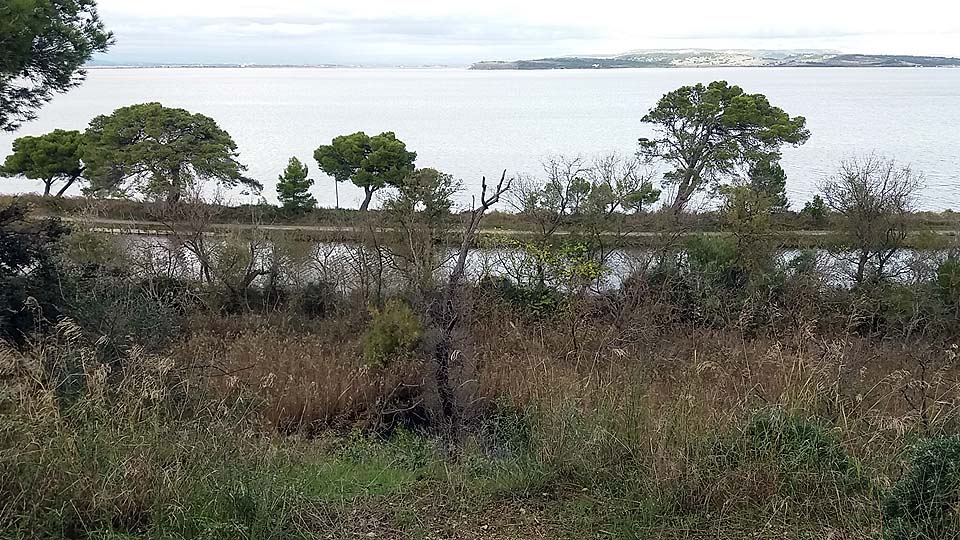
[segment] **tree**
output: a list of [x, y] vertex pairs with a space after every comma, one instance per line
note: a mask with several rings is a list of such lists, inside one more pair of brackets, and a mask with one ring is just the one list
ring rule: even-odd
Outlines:
[[509, 204], [517, 211], [533, 219], [538, 224], [541, 243], [546, 243], [555, 232], [568, 221], [570, 217], [579, 213], [582, 207], [586, 206], [591, 192], [591, 183], [589, 179], [591, 169], [582, 157], [569, 157], [561, 155], [542, 162], [545, 178], [526, 177], [518, 181], [509, 195]]
[[46, 320], [55, 320], [60, 307], [59, 290], [60, 280], [57, 269], [56, 258], [58, 241], [70, 232], [58, 219], [35, 220], [29, 219], [29, 206], [15, 198], [11, 203], [0, 207], [0, 340], [9, 339], [21, 346], [28, 335]]
[[4, 0], [0, 5], [0, 131], [14, 131], [24, 122], [35, 118], [37, 110], [57, 93], [61, 93], [80, 84], [86, 76], [82, 67], [95, 53], [106, 51], [113, 41], [112, 34], [106, 31], [97, 13], [96, 4], [93, 0]]
[[757, 163], [776, 163], [780, 156], [780, 149], [784, 144], [801, 145], [810, 137], [803, 117], [791, 117], [780, 108], [772, 106], [763, 94], [747, 94], [739, 86], [730, 86], [726, 81], [716, 81], [707, 85], [684, 86], [664, 95], [653, 109], [643, 118], [643, 122], [653, 124], [657, 138], [640, 138], [640, 155], [650, 160], [661, 159], [674, 169], [664, 174], [665, 183], [676, 184], [677, 192], [672, 207], [675, 213], [681, 213], [693, 195], [711, 182], [718, 183], [742, 169], [748, 169]]
[[771, 226], [770, 220], [772, 205], [768, 195], [748, 184], [722, 187], [723, 203], [719, 212], [721, 221], [725, 227], [734, 237], [737, 263], [754, 278], [772, 270], [774, 259], [772, 250], [769, 242]]
[[463, 355], [455, 349], [457, 333], [466, 330], [467, 308], [465, 281], [467, 258], [478, 237], [480, 225], [488, 211], [499, 202], [502, 196], [509, 191], [511, 182], [507, 180], [505, 170], [498, 184], [489, 193], [486, 177], [482, 178], [479, 202], [465, 217], [459, 249], [455, 253], [454, 263], [446, 283], [429, 309], [429, 318], [435, 337], [432, 353], [435, 381], [444, 425], [442, 432], [447, 442], [448, 453], [456, 455], [461, 421], [456, 393], [456, 386], [451, 379], [451, 362]]
[[789, 203], [786, 193], [786, 174], [777, 161], [761, 160], [751, 164], [748, 172], [749, 184], [752, 189], [760, 195], [766, 198], [773, 213], [782, 213], [789, 210]]
[[878, 282], [889, 276], [889, 265], [896, 252], [902, 248], [908, 233], [908, 215], [912, 210], [923, 183], [922, 176], [915, 173], [907, 166], [900, 166], [895, 160], [873, 155], [850, 159], [842, 162], [837, 173], [821, 185], [820, 189], [828, 207], [839, 215], [854, 257], [854, 272], [852, 278], [857, 285], [862, 284], [868, 280]]
[[590, 172], [591, 186], [587, 202], [591, 209], [606, 214], [619, 211], [632, 212], [643, 212], [658, 201], [662, 191], [653, 187], [650, 174], [641, 167], [641, 163], [635, 158], [627, 160], [616, 153], [611, 153], [598, 158]]
[[395, 133], [387, 132], [371, 137], [362, 132], [333, 138], [331, 145], [320, 146], [315, 152], [314, 156], [321, 170], [339, 182], [350, 181], [364, 190], [365, 196], [360, 208], [361, 212], [367, 210], [374, 194], [387, 186], [399, 186], [408, 175], [414, 171], [414, 163], [417, 156], [415, 152], [407, 151], [405, 143], [396, 138]]
[[284, 208], [298, 210], [310, 209], [317, 207], [317, 201], [309, 192], [309, 188], [314, 184], [313, 180], [308, 178], [308, 167], [295, 157], [291, 157], [283, 174], [279, 176], [277, 187], [278, 198]]
[[818, 194], [813, 197], [811, 201], [806, 202], [800, 213], [801, 217], [808, 219], [813, 226], [821, 227], [826, 224], [829, 210], [824, 199]]
[[129, 194], [134, 190], [149, 198], [165, 198], [169, 202], [176, 202], [187, 187], [196, 181], [213, 180], [223, 187], [243, 186], [256, 190], [262, 189], [261, 183], [243, 176], [246, 167], [238, 161], [237, 146], [228, 133], [219, 127], [213, 119], [181, 109], [164, 107], [159, 103], [147, 103], [120, 108], [109, 115], [98, 116], [92, 120], [87, 131], [82, 156], [87, 166], [87, 177], [91, 184], [89, 191], [100, 194]]
[[0, 171], [0, 175], [7, 176], [21, 175], [31, 179], [40, 179], [44, 184], [44, 197], [49, 196], [54, 185], [58, 183], [64, 183], [55, 196], [60, 197], [76, 182], [83, 176], [84, 168], [80, 159], [80, 151], [84, 136], [78, 131], [56, 130], [50, 133], [37, 137], [29, 136], [19, 138], [13, 142], [13, 153], [7, 157]]
[[449, 235], [448, 230], [451, 224], [452, 197], [460, 188], [460, 183], [453, 176], [431, 168], [417, 170], [406, 178], [384, 203], [384, 216], [391, 229], [389, 234], [392, 258], [396, 268], [409, 284], [411, 291], [423, 297], [435, 286], [435, 275], [447, 260], [448, 251], [443, 240]]

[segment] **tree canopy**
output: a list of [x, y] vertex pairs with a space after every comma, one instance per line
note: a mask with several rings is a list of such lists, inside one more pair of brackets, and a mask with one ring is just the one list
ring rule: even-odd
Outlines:
[[112, 34], [106, 31], [98, 15], [95, 0], [4, 0], [0, 5], [0, 131], [14, 131], [24, 122], [35, 118], [37, 110], [57, 93], [61, 93], [81, 83], [86, 75], [82, 67], [96, 52], [104, 52], [113, 42]]
[[359, 209], [367, 210], [374, 194], [387, 186], [400, 186], [406, 177], [414, 171], [414, 163], [418, 154], [407, 150], [405, 143], [398, 139], [393, 132], [387, 132], [371, 137], [361, 131], [350, 135], [339, 136], [333, 139], [331, 144], [321, 146], [315, 151], [314, 156], [321, 170], [339, 182], [349, 181], [364, 190], [365, 197]]
[[772, 212], [779, 213], [789, 211], [789, 202], [786, 192], [786, 174], [777, 161], [760, 160], [750, 165], [748, 172], [749, 186], [759, 194], [767, 198]]
[[27, 136], [16, 139], [13, 144], [13, 153], [9, 155], [0, 170], [0, 175], [7, 176], [21, 175], [31, 179], [41, 180], [44, 185], [44, 196], [49, 196], [54, 185], [58, 183], [63, 184], [55, 196], [60, 197], [78, 180], [82, 177], [84, 170], [80, 156], [83, 135], [78, 131], [56, 130], [50, 133], [39, 136]]
[[664, 183], [676, 185], [676, 195], [672, 205], [675, 212], [681, 212], [694, 194], [712, 182], [718, 183], [727, 178], [746, 171], [758, 163], [775, 163], [779, 160], [781, 147], [785, 144], [801, 145], [810, 137], [803, 116], [792, 117], [781, 109], [770, 104], [763, 94], [747, 94], [739, 86], [731, 86], [725, 81], [716, 81], [707, 85], [684, 86], [664, 95], [653, 109], [643, 118], [643, 122], [653, 124], [656, 134], [655, 138], [640, 138], [640, 154], [649, 159], [660, 159], [673, 168], [664, 175]]
[[283, 174], [279, 176], [278, 182], [276, 187], [279, 201], [284, 208], [289, 209], [302, 210], [316, 207], [317, 201], [309, 192], [309, 188], [313, 185], [314, 181], [308, 178], [309, 172], [308, 167], [295, 157], [291, 157]]
[[258, 191], [263, 188], [259, 182], [242, 176], [247, 168], [238, 161], [237, 146], [228, 133], [219, 127], [213, 119], [181, 109], [164, 107], [159, 103], [147, 103], [120, 108], [110, 114], [94, 118], [85, 134], [86, 140], [82, 155], [87, 167], [86, 177], [90, 182], [90, 191], [101, 194], [128, 195], [135, 191], [149, 198], [165, 197], [169, 202], [177, 202], [185, 188], [198, 181], [212, 180], [225, 187], [244, 186]]

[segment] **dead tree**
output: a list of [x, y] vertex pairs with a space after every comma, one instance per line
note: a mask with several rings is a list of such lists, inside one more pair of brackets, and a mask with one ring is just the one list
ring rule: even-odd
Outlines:
[[456, 261], [447, 281], [431, 311], [432, 324], [439, 331], [433, 352], [434, 370], [443, 423], [443, 434], [450, 454], [455, 456], [459, 439], [460, 419], [455, 389], [451, 381], [450, 370], [452, 358], [459, 352], [454, 349], [454, 337], [462, 321], [463, 305], [463, 288], [468, 254], [475, 242], [481, 222], [489, 209], [500, 201], [501, 196], [509, 190], [511, 182], [507, 179], [505, 170], [499, 182], [488, 196], [487, 178], [483, 177], [480, 203], [468, 215]]

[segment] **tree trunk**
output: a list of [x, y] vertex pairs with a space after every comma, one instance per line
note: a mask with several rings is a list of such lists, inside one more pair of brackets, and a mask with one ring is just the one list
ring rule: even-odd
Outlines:
[[684, 176], [683, 180], [679, 183], [676, 196], [671, 206], [673, 212], [676, 215], [682, 214], [695, 191], [695, 187], [693, 183], [693, 173], [687, 172]]
[[365, 197], [360, 207], [360, 211], [367, 211], [370, 204], [373, 196], [376, 190], [364, 187]]
[[865, 277], [866, 266], [869, 259], [869, 253], [866, 249], [862, 249], [860, 254], [858, 262], [857, 269], [855, 277], [855, 281], [858, 286], [864, 283]]
[[455, 392], [450, 377], [450, 363], [453, 352], [453, 332], [457, 324], [457, 317], [452, 298], [443, 298], [443, 304], [439, 309], [440, 313], [435, 316], [441, 329], [434, 351], [435, 381], [437, 388], [443, 422], [442, 433], [447, 446], [446, 450], [449, 456], [456, 458], [459, 441], [459, 417]]
[[58, 192], [56, 195], [57, 198], [61, 198], [64, 194], [79, 178], [79, 176], [72, 176], [67, 182]]
[[48, 181], [44, 180], [44, 190], [43, 197], [49, 197], [50, 195], [52, 185], [53, 181], [52, 180]]

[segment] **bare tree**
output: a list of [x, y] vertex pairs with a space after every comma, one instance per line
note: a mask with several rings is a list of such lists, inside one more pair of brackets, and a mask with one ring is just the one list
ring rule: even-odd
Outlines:
[[516, 211], [532, 218], [540, 229], [540, 236], [545, 239], [551, 236], [566, 223], [566, 218], [579, 213], [586, 202], [590, 192], [590, 183], [588, 179], [590, 169], [583, 157], [556, 156], [542, 162], [545, 178], [527, 176], [517, 181], [507, 203]]
[[504, 172], [494, 190], [488, 192], [487, 179], [483, 177], [479, 205], [474, 207], [466, 216], [459, 249], [456, 253], [455, 262], [447, 281], [441, 290], [430, 312], [431, 323], [435, 328], [437, 335], [433, 353], [434, 374], [444, 425], [443, 432], [450, 452], [455, 453], [459, 435], [460, 423], [459, 410], [454, 387], [451, 381], [450, 369], [452, 358], [460, 353], [454, 349], [455, 335], [460, 328], [465, 305], [463, 288], [468, 255], [476, 240], [481, 222], [489, 209], [498, 203], [503, 195], [509, 191], [511, 183]]
[[891, 262], [894, 256], [903, 246], [908, 234], [908, 215], [913, 210], [917, 196], [923, 185], [922, 175], [913, 172], [909, 166], [901, 166], [894, 160], [872, 154], [868, 156], [849, 159], [842, 162], [837, 173], [822, 184], [820, 189], [829, 207], [840, 216], [853, 253], [854, 268], [852, 278], [859, 285], [867, 281], [880, 281], [891, 276]]
[[163, 224], [172, 243], [171, 249], [178, 250], [183, 249], [195, 259], [200, 280], [208, 285], [213, 283], [211, 268], [215, 243], [210, 241], [213, 226], [218, 218], [222, 200], [220, 191], [216, 191], [210, 201], [205, 200], [200, 183], [191, 183], [185, 189], [180, 199], [175, 202], [160, 201], [151, 206], [151, 212], [155, 219]]

